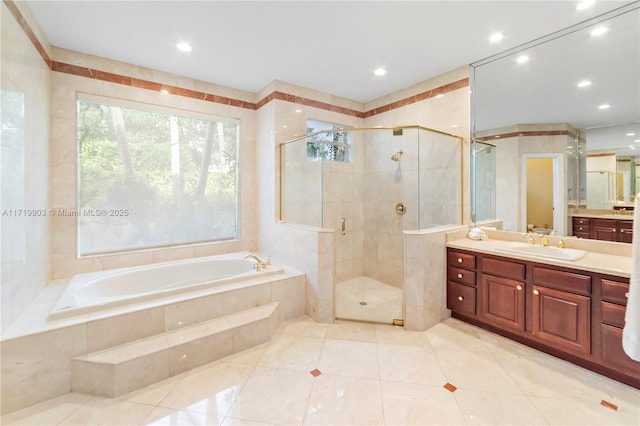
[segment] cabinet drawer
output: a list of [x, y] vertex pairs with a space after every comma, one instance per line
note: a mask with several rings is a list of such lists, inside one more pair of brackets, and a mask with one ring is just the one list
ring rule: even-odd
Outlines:
[[602, 316], [602, 322], [610, 325], [618, 327], [623, 328], [625, 323], [625, 307], [623, 306], [606, 302], [601, 302]]
[[475, 315], [476, 311], [476, 288], [471, 287], [454, 282], [448, 280], [447, 287], [447, 308], [452, 310], [458, 312], [470, 315]]
[[628, 296], [629, 288], [629, 284], [621, 282], [603, 279], [602, 280], [602, 299], [609, 302], [616, 303], [622, 305], [626, 305]]
[[591, 292], [591, 277], [575, 273], [560, 271], [539, 267], [533, 267], [533, 282], [534, 284], [578, 294], [590, 296]]
[[588, 227], [590, 223], [590, 219], [589, 218], [575, 217], [573, 218], [573, 222], [574, 230], [576, 226], [580, 226], [580, 225]]
[[475, 272], [460, 268], [449, 266], [448, 269], [448, 279], [454, 281], [464, 284], [472, 286], [476, 286], [476, 276]]
[[622, 346], [622, 329], [603, 324], [601, 326], [601, 354], [604, 366], [626, 372], [637, 378], [640, 374], [640, 362], [635, 361], [626, 354]]
[[490, 274], [519, 280], [525, 280], [525, 265], [523, 264], [514, 262], [488, 258], [483, 258], [482, 263], [482, 272]]
[[573, 232], [574, 234], [583, 233], [590, 233], [590, 227], [588, 226], [578, 225], [573, 227]]
[[474, 255], [450, 250], [448, 253], [448, 264], [454, 266], [461, 268], [470, 269], [476, 269], [476, 258]]

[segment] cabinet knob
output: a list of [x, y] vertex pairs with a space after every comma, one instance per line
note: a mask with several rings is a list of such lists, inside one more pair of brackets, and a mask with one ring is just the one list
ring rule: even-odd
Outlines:
[[613, 232], [616, 232], [616, 229], [612, 229]]
[[581, 231], [584, 229], [581, 227], [579, 227], [579, 230]]
[[463, 261], [463, 259], [459, 257], [458, 259], [457, 257], [457, 262], [460, 263], [464, 262]]
[[462, 296], [458, 296], [458, 300], [461, 301], [465, 300], [464, 299], [464, 297]]
[[518, 291], [522, 290], [522, 286], [521, 285], [517, 285], [516, 288]]
[[623, 228], [620, 232], [623, 233], [625, 232]]
[[533, 291], [534, 296], [535, 295], [539, 295], [539, 290], [535, 289]]
[[629, 297], [629, 292], [626, 292], [625, 294], [625, 298], [628, 299]]
[[459, 279], [463, 278], [463, 274], [462, 273], [458, 273], [457, 276]]

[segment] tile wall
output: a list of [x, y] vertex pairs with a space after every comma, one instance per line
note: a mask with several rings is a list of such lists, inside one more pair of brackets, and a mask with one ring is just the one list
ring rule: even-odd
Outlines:
[[[0, 6], [1, 30], [1, 47], [2, 127], [8, 129], [2, 133], [2, 212], [1, 220], [2, 250], [1, 323], [3, 332], [36, 296], [49, 281], [50, 258], [49, 251], [50, 228], [48, 183], [50, 174], [48, 137], [49, 133], [49, 108], [50, 88], [48, 67], [29, 37], [14, 16], [10, 7], [19, 9], [24, 21], [36, 34], [40, 33], [36, 22], [22, 2], [9, 5], [4, 3]], [[49, 45], [39, 45], [45, 52], [50, 50]]]
[[[521, 229], [523, 215], [522, 208], [522, 191], [513, 188], [522, 188], [522, 155], [542, 153], [566, 153], [569, 142], [573, 142], [577, 131], [566, 124], [532, 124], [511, 126], [478, 133], [478, 137], [490, 139], [492, 143], [496, 145], [496, 211], [499, 218], [503, 220], [505, 230], [517, 231]], [[565, 157], [565, 175], [568, 169]], [[564, 194], [565, 204], [567, 201], [567, 194]]]
[[[358, 180], [361, 175], [358, 160], [347, 169], [337, 165], [326, 167], [322, 179], [329, 182], [328, 204], [323, 211], [323, 228], [333, 229], [340, 217], [348, 217], [349, 237], [340, 240], [327, 236], [325, 230], [296, 230], [278, 223], [280, 200], [278, 188], [279, 162], [277, 143], [305, 134], [307, 118], [358, 127], [415, 124], [467, 135], [469, 114], [468, 71], [465, 67], [365, 104], [281, 82], [275, 81], [256, 94], [241, 91], [93, 56], [52, 47], [49, 58], [42, 62], [51, 65], [51, 134], [49, 160], [49, 208], [75, 210], [76, 204], [75, 98], [78, 92], [126, 99], [240, 119], [241, 125], [240, 239], [236, 242], [134, 252], [123, 255], [106, 255], [77, 259], [75, 245], [75, 219], [67, 217], [51, 217], [51, 247], [49, 252], [52, 278], [68, 277], [76, 273], [242, 250], [258, 249], [275, 257], [282, 254], [283, 261], [295, 263], [301, 256], [280, 244], [283, 238], [301, 237], [301, 244], [316, 248], [315, 264], [308, 264], [310, 299], [316, 301], [309, 309], [328, 321], [332, 320], [334, 275], [342, 278], [362, 274], [366, 260], [364, 235], [359, 229], [366, 221], [360, 207], [356, 207], [358, 195], [373, 191]], [[399, 284], [402, 280], [402, 264], [397, 258], [376, 273], [394, 277]], [[392, 259], [401, 244], [401, 237], [393, 235], [398, 241], [388, 241], [384, 244], [390, 250], [376, 258]], [[317, 252], [333, 244], [344, 246], [338, 258]], [[464, 181], [468, 181], [468, 165], [465, 165]], [[167, 89], [170, 94], [159, 93], [161, 88]], [[468, 203], [465, 203], [465, 217], [468, 217]], [[463, 195], [468, 201], [468, 188]], [[352, 185], [342, 185], [344, 179]]]
[[[109, 97], [174, 108], [221, 117], [232, 117], [240, 120], [239, 163], [243, 165], [239, 173], [239, 239], [233, 242], [204, 244], [173, 248], [149, 250], [124, 254], [106, 255], [76, 258], [76, 218], [71, 216], [52, 217], [52, 238], [51, 245], [52, 267], [52, 279], [67, 278], [77, 273], [175, 260], [246, 250], [256, 250], [256, 222], [253, 210], [255, 195], [255, 113], [253, 109], [179, 95], [167, 94], [154, 90], [62, 72], [51, 72], [52, 98], [51, 103], [51, 143], [50, 164], [52, 171], [50, 207], [54, 209], [77, 210], [77, 175], [76, 102], [78, 93]], [[153, 70], [53, 47], [53, 59], [58, 62], [76, 66], [80, 69], [95, 69], [144, 81], [152, 81], [201, 93], [218, 93], [251, 103], [255, 95]]]

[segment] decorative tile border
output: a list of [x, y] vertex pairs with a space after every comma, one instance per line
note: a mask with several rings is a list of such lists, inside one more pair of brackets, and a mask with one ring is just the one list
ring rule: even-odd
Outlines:
[[216, 103], [254, 110], [257, 109], [255, 103], [193, 90], [179, 87], [112, 73], [90, 68], [63, 63], [56, 61], [52, 61], [51, 68], [54, 71], [73, 75], [140, 88], [156, 91], [163, 91], [170, 94]]
[[319, 101], [285, 93], [284, 92], [274, 91], [262, 99], [256, 104], [258, 109], [270, 102], [274, 100], [280, 100], [325, 110], [353, 116], [360, 118], [364, 118], [365, 113], [355, 110]]
[[516, 137], [523, 137], [546, 136], [570, 136], [568, 137], [576, 138], [575, 134], [567, 130], [551, 130], [547, 131], [521, 131], [478, 137], [473, 140], [483, 142], [489, 142], [498, 139], [502, 139]]
[[33, 31], [15, 4], [15, 0], [2, 0], [8, 8], [49, 68], [53, 71], [134, 87], [157, 91], [164, 91], [170, 94], [252, 110], [257, 110], [273, 100], [280, 100], [361, 118], [367, 118], [459, 89], [469, 86], [469, 77], [384, 105], [364, 112], [282, 92], [275, 91], [255, 103], [213, 94], [155, 82], [80, 66], [54, 61], [49, 56]]
[[51, 59], [24, 17], [16, 5], [14, 0], [3, 0], [3, 2], [7, 7], [20, 26], [41, 56], [48, 67], [51, 67]]
[[395, 109], [441, 95], [469, 86], [469, 78], [465, 78], [460, 80], [408, 97], [370, 110], [364, 113], [364, 118], [366, 118]]

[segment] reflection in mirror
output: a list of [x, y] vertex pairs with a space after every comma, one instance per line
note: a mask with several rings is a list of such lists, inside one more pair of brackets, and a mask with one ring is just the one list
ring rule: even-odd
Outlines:
[[[640, 190], [636, 151], [640, 155], [640, 2], [634, 1], [603, 15], [471, 65], [473, 154], [472, 179], [472, 217], [474, 221], [501, 219], [505, 230], [525, 232], [527, 225], [526, 186], [523, 156], [549, 154], [560, 156], [564, 172], [562, 179], [554, 179], [554, 193], [561, 194], [561, 203], [566, 212], [561, 221], [563, 226], [554, 223], [553, 228], [560, 234], [572, 234], [572, 217], [579, 214], [612, 214], [614, 209], [627, 208], [634, 194]], [[488, 143], [494, 144], [495, 164], [484, 162], [479, 152]], [[598, 36], [592, 34], [593, 29], [602, 27], [609, 29]], [[518, 62], [517, 58], [525, 53], [529, 58], [528, 62]]]

